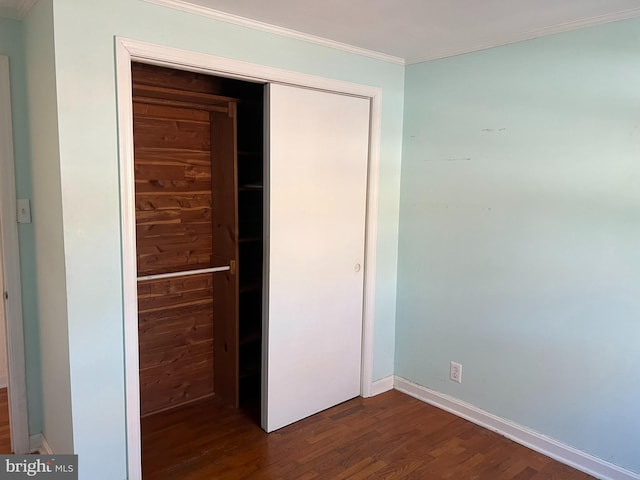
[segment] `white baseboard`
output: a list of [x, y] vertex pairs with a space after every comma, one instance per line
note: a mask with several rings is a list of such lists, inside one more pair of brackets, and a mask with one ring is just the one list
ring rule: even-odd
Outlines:
[[394, 376], [394, 388], [411, 396], [497, 433], [516, 442], [565, 464], [603, 480], [640, 480], [640, 475], [586, 453], [518, 424], [497, 416], [454, 398], [414, 383], [401, 377]]
[[4, 388], [8, 386], [8, 378], [6, 374], [2, 374], [1, 376], [0, 374], [0, 388]]
[[30, 449], [31, 453], [39, 452], [40, 454], [49, 455], [53, 455], [54, 453], [43, 434], [42, 433], [30, 436]]
[[392, 390], [394, 387], [394, 376], [390, 374], [390, 376], [383, 378], [372, 383], [370, 391], [370, 396], [375, 396], [388, 391]]

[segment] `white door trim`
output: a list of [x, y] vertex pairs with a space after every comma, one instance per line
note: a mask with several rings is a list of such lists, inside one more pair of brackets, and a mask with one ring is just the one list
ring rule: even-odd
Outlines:
[[16, 214], [15, 170], [14, 160], [9, 69], [9, 59], [5, 56], [0, 56], [0, 201], [1, 208], [0, 217], [0, 243], [2, 264], [1, 264], [4, 288], [7, 297], [4, 301], [6, 327], [10, 422], [12, 450], [17, 454], [29, 453], [29, 442], [24, 343], [21, 284], [18, 232]]
[[372, 394], [375, 299], [376, 259], [382, 92], [380, 88], [331, 79], [194, 52], [116, 37], [117, 93], [120, 170], [122, 256], [124, 314], [128, 473], [130, 480], [141, 480], [141, 452], [138, 357], [138, 332], [136, 262], [135, 203], [133, 156], [133, 123], [131, 81], [131, 62], [136, 61], [233, 78], [266, 83], [275, 82], [370, 98], [371, 104], [370, 146], [368, 173], [363, 319], [361, 394], [365, 398]]

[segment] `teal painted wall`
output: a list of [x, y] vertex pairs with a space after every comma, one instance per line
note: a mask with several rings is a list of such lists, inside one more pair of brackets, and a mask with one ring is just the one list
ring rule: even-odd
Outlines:
[[[62, 230], [64, 261], [53, 269], [65, 285], [70, 363], [69, 400], [44, 394], [45, 433], [68, 441], [71, 436], [83, 462], [103, 466], [91, 479], [126, 477], [123, 341], [114, 48], [115, 35], [384, 88], [375, 345], [375, 379], [394, 373], [461, 399], [629, 469], [640, 472], [636, 447], [640, 420], [632, 414], [640, 399], [639, 381], [631, 369], [638, 361], [637, 291], [640, 257], [635, 251], [640, 236], [637, 152], [640, 141], [637, 102], [639, 21], [626, 21], [406, 68], [223, 23], [134, 0], [115, 0], [111, 2], [56, 0], [53, 8], [55, 48], [39, 54], [56, 64], [44, 69], [47, 88], [55, 78], [55, 90], [38, 96], [36, 82], [29, 88], [31, 111], [53, 113], [36, 102], [56, 99], [55, 119], [32, 121], [32, 132], [59, 150], [59, 189], [50, 191]], [[27, 21], [27, 41], [36, 42], [38, 21], [52, 26], [51, 1], [43, 1]], [[396, 239], [403, 110], [405, 123], [399, 244]], [[447, 381], [449, 360], [464, 363], [464, 382], [461, 386]], [[66, 431], [65, 422], [47, 424], [48, 410], [60, 405], [73, 432]], [[38, 281], [40, 304], [55, 304], [50, 283]], [[34, 185], [34, 197], [51, 186], [51, 181]], [[54, 125], [59, 145], [46, 135]], [[399, 254], [396, 319], [396, 250]], [[51, 164], [39, 164], [34, 150], [34, 172]]]
[[117, 126], [115, 83], [114, 36], [120, 36], [312, 74], [383, 87], [383, 112], [380, 198], [375, 329], [375, 378], [393, 374], [397, 235], [403, 107], [404, 67], [299, 41], [288, 39], [137, 1], [126, 0], [100, 1], [54, 0], [55, 35], [55, 59], [65, 255], [74, 447], [84, 465], [100, 465], [100, 469], [81, 474], [83, 478], [115, 480], [125, 478], [125, 436], [123, 335]]
[[[0, 17], [0, 55], [9, 56], [10, 70], [12, 115], [16, 184], [16, 193], [18, 198], [32, 198], [29, 133], [28, 128], [27, 101], [23, 27], [21, 22]], [[34, 233], [33, 224], [19, 224], [18, 229], [20, 252], [21, 278], [24, 328], [29, 424], [30, 434], [40, 433], [42, 429], [40, 361], [38, 323], [38, 310], [36, 286]]]
[[[396, 373], [419, 384], [450, 395], [545, 434], [605, 460], [640, 473], [640, 377], [636, 371], [640, 361], [640, 249], [640, 87], [640, 20], [631, 20], [566, 33], [447, 59], [409, 66], [406, 71], [404, 142], [402, 170], [396, 339]], [[462, 385], [447, 380], [450, 360], [464, 364]]]
[[42, 432], [55, 453], [73, 453], [72, 408], [70, 389], [69, 340], [67, 299], [61, 184], [59, 145], [58, 110], [56, 103], [56, 76], [54, 60], [53, 11], [51, 2], [41, 1], [34, 6], [24, 24], [25, 51], [27, 80], [29, 129], [30, 133], [33, 195], [32, 210], [34, 228], [38, 315], [39, 320], [42, 391]]

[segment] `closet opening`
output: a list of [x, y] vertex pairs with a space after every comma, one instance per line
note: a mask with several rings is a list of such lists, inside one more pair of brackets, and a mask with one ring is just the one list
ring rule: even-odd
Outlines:
[[[264, 160], [263, 156], [264, 84], [133, 62], [132, 76], [138, 305], [140, 400], [143, 446], [143, 469], [147, 450], [145, 440], [175, 420], [180, 411], [202, 408], [202, 418], [210, 418], [214, 405], [241, 409], [260, 425], [262, 358]], [[153, 457], [170, 459], [173, 452], [152, 452]]]

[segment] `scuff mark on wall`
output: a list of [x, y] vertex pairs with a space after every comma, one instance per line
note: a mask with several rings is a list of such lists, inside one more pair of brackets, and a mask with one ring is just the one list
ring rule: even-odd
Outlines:
[[445, 162], [457, 162], [466, 161], [470, 161], [473, 159], [470, 157], [451, 157], [449, 158], [432, 159], [428, 158], [424, 159], [424, 162], [432, 162], [436, 161]]

